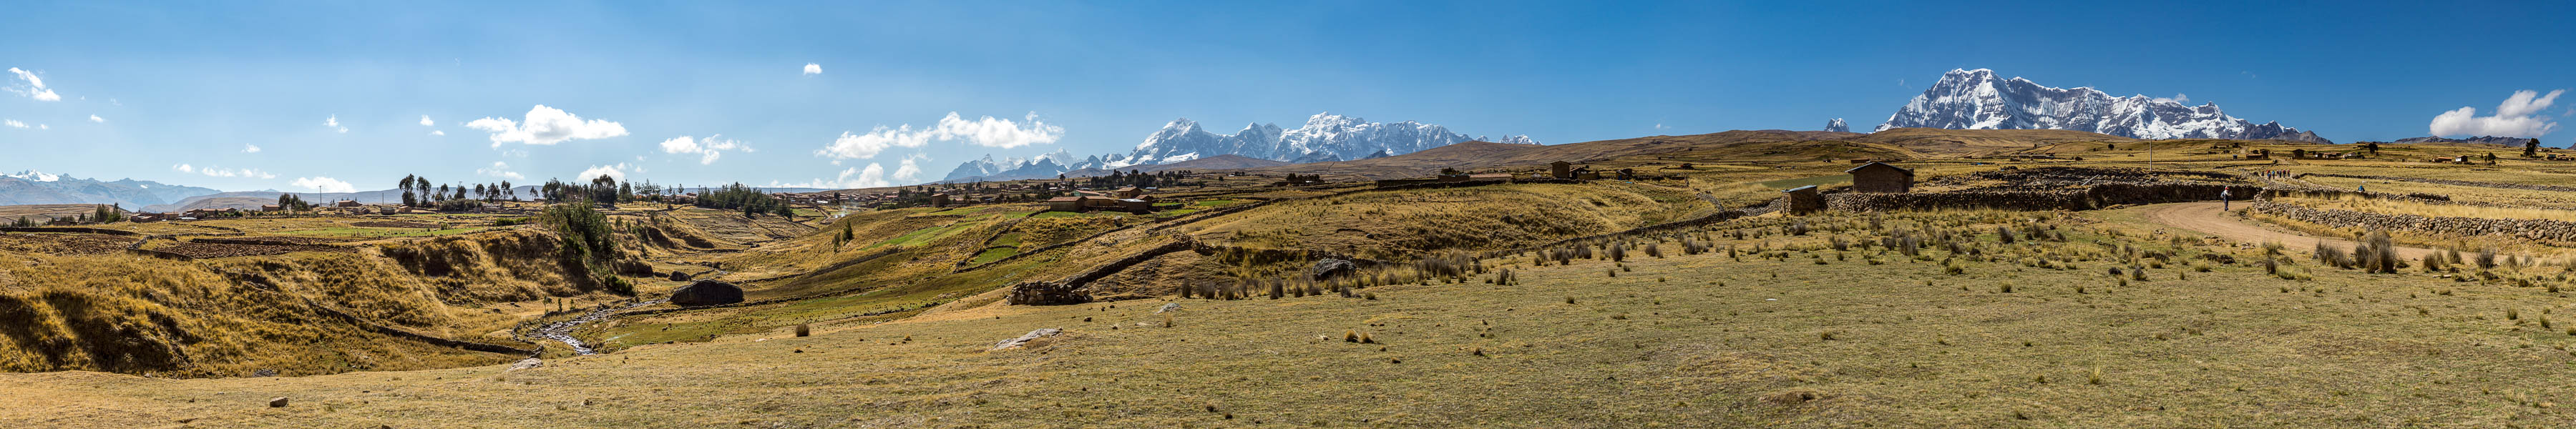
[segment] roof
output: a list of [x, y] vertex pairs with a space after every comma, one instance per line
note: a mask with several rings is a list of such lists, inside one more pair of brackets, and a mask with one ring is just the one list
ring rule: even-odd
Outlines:
[[1787, 193], [1791, 193], [1805, 191], [1813, 191], [1818, 187], [1815, 185], [1808, 185], [1800, 187], [1786, 190], [1781, 192]]
[[1891, 168], [1909, 175], [1913, 174], [1912, 170], [1899, 167], [1881, 162], [1876, 162], [1872, 162], [1846, 170], [1846, 173], [1853, 173], [1863, 169], [1870, 168], [1874, 166], [1883, 166], [1887, 168]]
[[1131, 186], [1127, 187], [1116, 188], [1119, 191], [1125, 191], [1140, 190], [1139, 188]]
[[1046, 201], [1053, 202], [1064, 201], [1068, 202], [1075, 201], [1079, 201], [1085, 197], [1055, 197], [1050, 199]]

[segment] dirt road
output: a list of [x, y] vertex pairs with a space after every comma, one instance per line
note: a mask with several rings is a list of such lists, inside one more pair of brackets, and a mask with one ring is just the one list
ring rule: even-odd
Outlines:
[[[2270, 229], [2247, 223], [2222, 211], [2222, 204], [2218, 202], [2192, 202], [2141, 206], [2137, 209], [2143, 218], [2157, 224], [2208, 234], [2235, 241], [2251, 243], [2279, 242], [2289, 249], [2302, 251], [2313, 249], [2321, 241], [2331, 246], [2348, 249], [2357, 244], [2348, 240], [2316, 237]], [[2399, 258], [2414, 261], [2437, 250], [2401, 246], [2396, 248]], [[2243, 210], [2251, 204], [2241, 202], [2233, 205], [2232, 210]]]

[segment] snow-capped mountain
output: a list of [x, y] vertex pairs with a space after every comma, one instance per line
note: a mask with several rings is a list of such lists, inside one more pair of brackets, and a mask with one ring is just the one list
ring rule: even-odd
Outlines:
[[1850, 132], [1849, 127], [1843, 118], [1831, 118], [1823, 131], [1836, 132]]
[[1319, 112], [1297, 129], [1284, 129], [1274, 124], [1251, 123], [1229, 135], [1204, 131], [1196, 121], [1178, 118], [1150, 135], [1130, 153], [1092, 156], [1077, 160], [1064, 151], [1028, 159], [1011, 158], [996, 160], [989, 156], [964, 163], [947, 175], [944, 182], [1009, 180], [1052, 177], [1063, 172], [1088, 169], [1119, 169], [1145, 165], [1168, 164], [1221, 155], [1235, 155], [1258, 159], [1296, 163], [1340, 161], [1393, 156], [1468, 141], [1485, 141], [1516, 144], [1541, 144], [1528, 136], [1472, 137], [1450, 131], [1443, 126], [1407, 121], [1391, 123], [1370, 122], [1359, 118]]
[[221, 192], [210, 188], [169, 185], [156, 182], [127, 179], [112, 181], [101, 181], [28, 170], [9, 174], [0, 174], [0, 205], [41, 204], [119, 204], [130, 210], [153, 204], [162, 204], [194, 196]]
[[1953, 70], [1878, 126], [1879, 131], [1903, 127], [1963, 129], [2059, 129], [2085, 131], [2143, 139], [2211, 138], [2218, 139], [2266, 139], [2332, 143], [2313, 134], [2270, 122], [2257, 125], [2225, 114], [2213, 103], [2188, 107], [2179, 100], [2142, 96], [2114, 97], [2086, 86], [2067, 89], [2043, 86], [2022, 78], [2000, 79], [1989, 69]]
[[1128, 156], [1137, 163], [1173, 163], [1201, 157], [1228, 154], [1279, 161], [1317, 160], [1330, 161], [1363, 159], [1380, 152], [1392, 156], [1467, 141], [1490, 141], [1499, 143], [1538, 144], [1527, 136], [1473, 137], [1452, 132], [1442, 126], [1415, 122], [1378, 123], [1355, 117], [1320, 113], [1312, 116], [1300, 128], [1285, 130], [1274, 124], [1250, 124], [1232, 134], [1215, 134], [1201, 129], [1195, 121], [1179, 118], [1152, 134]]

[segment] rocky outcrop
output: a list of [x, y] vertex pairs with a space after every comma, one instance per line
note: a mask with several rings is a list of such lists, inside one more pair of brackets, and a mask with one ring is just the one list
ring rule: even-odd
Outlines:
[[1320, 259], [1308, 270], [1310, 279], [1323, 280], [1356, 272], [1358, 266], [1347, 259], [1332, 258]]
[[742, 288], [726, 282], [711, 280], [699, 280], [673, 292], [669, 300], [673, 304], [686, 307], [691, 306], [717, 305], [738, 303], [744, 300]]

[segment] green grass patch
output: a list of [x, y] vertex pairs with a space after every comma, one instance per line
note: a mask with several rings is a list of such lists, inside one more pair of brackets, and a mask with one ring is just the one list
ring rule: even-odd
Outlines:
[[968, 261], [968, 265], [978, 265], [992, 262], [1015, 255], [1020, 251], [1014, 247], [997, 247], [984, 250], [976, 255]]

